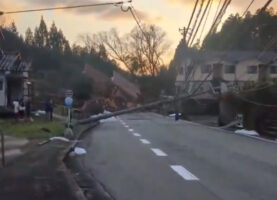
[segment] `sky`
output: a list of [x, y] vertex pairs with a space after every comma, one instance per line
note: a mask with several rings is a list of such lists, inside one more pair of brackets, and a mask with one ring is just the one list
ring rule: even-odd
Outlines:
[[[7, 24], [13, 21], [15, 22], [19, 32], [24, 35], [27, 28], [29, 27], [33, 30], [39, 23], [42, 14], [48, 26], [49, 27], [54, 20], [56, 25], [63, 30], [64, 34], [71, 44], [78, 42], [78, 35], [85, 33], [96, 33], [102, 31], [107, 31], [112, 28], [115, 28], [123, 35], [131, 31], [136, 24], [129, 12], [127, 13], [121, 11], [120, 7], [110, 6], [102, 6], [104, 7], [85, 8], [73, 10], [53, 11], [49, 11], [30, 13], [25, 13], [10, 15], [0, 16], [0, 23], [5, 22]], [[187, 25], [196, 0], [133, 0], [132, 5], [136, 10], [142, 23], [149, 24], [154, 24], [162, 28], [167, 34], [167, 38], [171, 46], [164, 58], [165, 62], [169, 62], [172, 58], [176, 47], [182, 36], [179, 31], [179, 29]], [[25, 9], [30, 9], [68, 5], [84, 4], [91, 3], [114, 2], [118, 0], [0, 0], [0, 11], [9, 11]], [[236, 13], [242, 14], [251, 1], [252, 0], [233, 0], [230, 5], [223, 19], [223, 20], [231, 14]], [[204, 32], [205, 35], [211, 25], [217, 7], [220, 0], [213, 0], [212, 8]], [[266, 0], [255, 0], [250, 9], [253, 12], [265, 4]], [[277, 0], [273, 0], [271, 6], [277, 9]]]

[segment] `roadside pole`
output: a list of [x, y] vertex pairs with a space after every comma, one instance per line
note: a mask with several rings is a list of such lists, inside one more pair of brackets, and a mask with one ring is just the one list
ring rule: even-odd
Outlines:
[[4, 139], [4, 134], [1, 130], [1, 148], [2, 162], [2, 166], [5, 167], [5, 147], [4, 142], [5, 144]]
[[72, 97], [66, 97], [65, 100], [65, 104], [68, 110], [67, 123], [67, 128], [70, 128], [71, 124], [71, 110], [73, 102], [73, 101]]

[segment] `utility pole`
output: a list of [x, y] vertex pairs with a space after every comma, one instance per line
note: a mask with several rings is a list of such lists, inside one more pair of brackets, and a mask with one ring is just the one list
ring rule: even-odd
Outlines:
[[265, 5], [261, 8], [260, 13], [264, 12], [270, 4], [271, 4], [273, 0], [268, 0]]

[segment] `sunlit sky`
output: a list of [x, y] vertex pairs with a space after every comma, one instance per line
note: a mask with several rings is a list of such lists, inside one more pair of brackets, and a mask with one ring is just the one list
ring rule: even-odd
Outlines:
[[[120, 10], [120, 8], [112, 6], [106, 6], [102, 7], [98, 7], [73, 10], [59, 11], [53, 11], [30, 13], [26, 13], [2, 16], [0, 17], [0, 21], [4, 21], [7, 23], [15, 21], [19, 32], [24, 35], [27, 28], [29, 27], [33, 30], [39, 23], [42, 14], [48, 26], [49, 27], [54, 20], [56, 25], [63, 30], [64, 34], [70, 42], [72, 44], [78, 40], [78, 35], [84, 33], [95, 33], [101, 31], [105, 31], [115, 27], [122, 34], [128, 33], [135, 25], [135, 22], [130, 13], [125, 13]], [[150, 24], [154, 24], [161, 27], [167, 34], [168, 39], [171, 43], [171, 47], [164, 59], [168, 62], [172, 58], [175, 49], [182, 36], [178, 29], [187, 25], [194, 5], [195, 0], [133, 0], [133, 5], [139, 14], [142, 23]], [[53, 0], [0, 0], [0, 10], [5, 11], [9, 11], [23, 9], [28, 9], [66, 5], [70, 5], [105, 2], [114, 2], [115, 0]], [[225, 18], [232, 13], [238, 13], [242, 14], [250, 2], [252, 0], [233, 0], [224, 18]], [[219, 0], [214, 0], [209, 19], [205, 30], [207, 31], [210, 26], [216, 10]], [[264, 5], [267, 0], [256, 0], [249, 11], [254, 11], [263, 5]], [[277, 9], [277, 0], [273, 0], [271, 6]]]

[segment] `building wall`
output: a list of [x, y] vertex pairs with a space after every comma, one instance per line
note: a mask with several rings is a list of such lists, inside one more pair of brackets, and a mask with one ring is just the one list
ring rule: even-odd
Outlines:
[[[250, 59], [252, 60], [247, 60], [239, 63], [235, 65], [235, 73], [225, 73], [225, 69], [228, 65], [232, 65], [229, 63], [223, 63], [222, 68], [222, 78], [227, 81], [257, 81], [259, 76], [259, 66], [261, 63], [259, 60], [255, 59]], [[193, 67], [195, 68], [195, 70], [194, 75], [192, 81], [200, 81], [205, 79], [210, 80], [212, 80], [214, 75], [213, 72], [207, 79], [207, 75], [210, 73], [202, 73], [201, 68], [202, 65], [197, 65]], [[249, 66], [257, 66], [257, 73], [255, 74], [251, 74], [247, 72], [248, 65]], [[183, 74], [178, 73], [176, 80], [177, 82], [184, 81], [185, 79], [185, 70], [183, 70]], [[277, 78], [277, 73], [275, 74], [270, 74], [270, 77], [275, 78]], [[206, 65], [212, 65], [212, 66], [217, 63], [210, 62], [205, 64]]]
[[7, 104], [6, 90], [7, 84], [6, 79], [4, 75], [0, 75], [0, 106], [6, 106]]
[[236, 66], [236, 80], [239, 81], [257, 81], [259, 76], [259, 67], [256, 74], [251, 74], [247, 73], [247, 67], [250, 66], [257, 66], [257, 67], [262, 63], [258, 60], [256, 59], [250, 59], [252, 60], [248, 60], [238, 63]]
[[201, 69], [202, 65], [199, 65], [195, 66], [196, 70], [195, 68], [195, 73], [193, 77], [193, 81], [199, 81], [206, 80], [208, 81], [213, 79], [213, 76], [211, 72], [211, 74], [209, 73], [202, 73]]
[[[277, 77], [277, 73], [270, 73], [270, 68], [269, 70], [269, 77], [272, 78], [276, 79]], [[270, 65], [273, 66], [276, 68], [277, 68], [277, 61], [275, 61], [275, 62]]]

